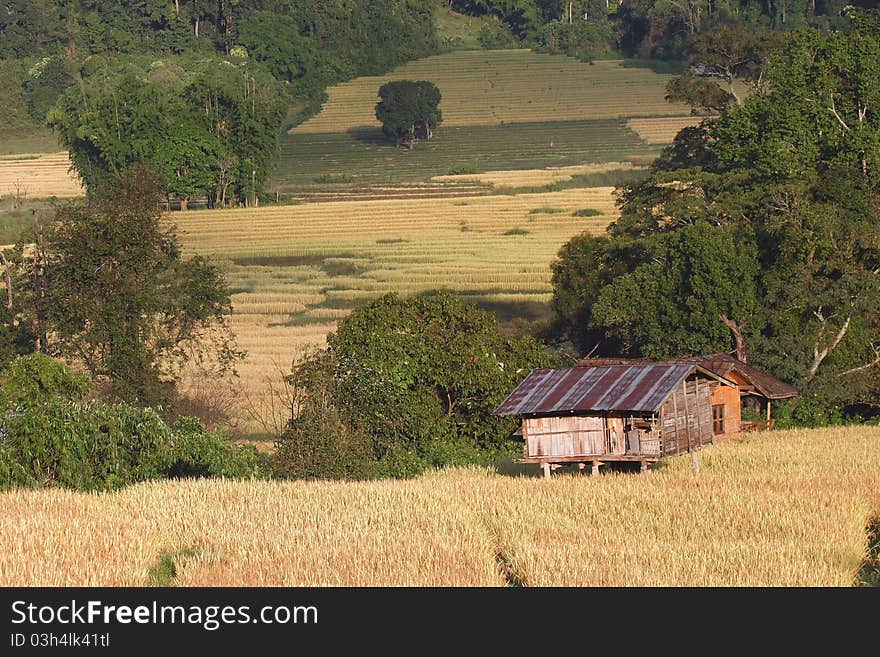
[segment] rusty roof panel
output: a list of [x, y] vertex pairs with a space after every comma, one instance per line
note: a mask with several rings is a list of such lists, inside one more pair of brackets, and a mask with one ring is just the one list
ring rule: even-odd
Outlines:
[[726, 376], [732, 371], [737, 372], [753, 385], [767, 399], [782, 399], [795, 397], [799, 395], [798, 390], [792, 386], [735, 358], [729, 354], [719, 353], [706, 356], [689, 358], [685, 360], [699, 365], [721, 376]]
[[587, 366], [553, 369], [534, 369], [493, 413], [497, 415], [509, 415], [583, 411], [619, 411], [652, 412], [657, 410], [668, 397], [679, 382], [696, 369], [693, 363], [641, 363]]

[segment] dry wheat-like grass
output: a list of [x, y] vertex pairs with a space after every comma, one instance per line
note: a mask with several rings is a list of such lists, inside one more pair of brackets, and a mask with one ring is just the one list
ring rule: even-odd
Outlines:
[[366, 76], [328, 88], [328, 98], [320, 113], [290, 131], [295, 134], [344, 132], [353, 128], [378, 125], [374, 112], [379, 87], [387, 81], [403, 79], [429, 79], [437, 85], [442, 95], [441, 106], [444, 127], [494, 125], [522, 122], [566, 121], [616, 118], [636, 116], [679, 116], [688, 114], [689, 107], [680, 103], [670, 103], [665, 100], [665, 85], [672, 76], [657, 73], [645, 68], [627, 68], [619, 61], [598, 61], [590, 65], [565, 56], [540, 54], [523, 49], [514, 50], [468, 51], [438, 55], [408, 63], [383, 76]]
[[[433, 183], [462, 183], [471, 181], [493, 186], [497, 188], [510, 188], [547, 185], [552, 183], [569, 181], [575, 176], [594, 173], [606, 173], [614, 171], [627, 171], [647, 168], [642, 166], [636, 166], [631, 162], [608, 162], [573, 165], [561, 167], [549, 167], [537, 169], [507, 170], [488, 171], [476, 174], [454, 174], [435, 176], [430, 179]], [[669, 143], [670, 139], [666, 141], [656, 143]], [[668, 119], [673, 121], [678, 119]]]
[[688, 116], [683, 117], [635, 118], [628, 121], [627, 126], [639, 135], [642, 140], [649, 144], [670, 144], [678, 132], [684, 128], [698, 125], [703, 119], [703, 117]]
[[139, 585], [148, 582], [147, 569], [164, 553], [177, 555], [177, 585], [497, 586], [507, 583], [572, 586], [851, 586], [867, 550], [866, 523], [880, 508], [880, 427], [848, 427], [753, 434], [701, 451], [701, 474], [693, 475], [688, 456], [670, 458], [650, 474], [559, 475], [550, 480], [505, 476], [480, 467], [448, 469], [407, 481], [349, 482], [287, 482], [204, 480], [149, 482], [110, 494], [92, 495], [57, 490], [15, 491], [0, 494], [0, 585]]
[[[354, 306], [391, 291], [407, 294], [444, 286], [473, 299], [517, 309], [519, 304], [546, 303], [552, 291], [550, 265], [562, 245], [580, 231], [600, 232], [618, 216], [612, 186], [554, 192], [450, 198], [341, 201], [248, 209], [203, 211], [170, 214], [186, 252], [212, 256], [222, 268], [232, 289], [233, 314], [229, 324], [248, 357], [239, 367], [243, 404], [265, 410], [274, 402], [269, 383], [305, 351], [324, 344], [326, 335]], [[238, 418], [244, 428], [257, 430], [246, 408]], [[575, 211], [587, 208], [600, 212], [596, 217], [576, 217]]]
[[69, 171], [71, 164], [68, 153], [60, 152], [46, 155], [33, 155], [25, 154], [0, 158], [0, 195], [22, 193], [28, 198], [67, 197], [77, 197], [85, 194], [79, 176]]

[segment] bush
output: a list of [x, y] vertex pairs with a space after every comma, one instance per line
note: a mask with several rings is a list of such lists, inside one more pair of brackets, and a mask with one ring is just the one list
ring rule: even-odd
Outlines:
[[478, 41], [482, 49], [508, 49], [521, 47], [521, 43], [501, 21], [494, 19], [481, 27], [478, 36]]
[[256, 450], [228, 443], [222, 435], [208, 432], [195, 419], [183, 418], [170, 428], [152, 408], [137, 408], [123, 403], [111, 405], [97, 401], [80, 403], [57, 397], [39, 403], [32, 403], [0, 417], [0, 488], [58, 486], [79, 490], [112, 490], [132, 483], [158, 478], [200, 476], [246, 477], [263, 475], [264, 469]]
[[73, 373], [60, 362], [42, 353], [35, 353], [17, 358], [0, 375], [0, 408], [13, 409], [24, 404], [30, 404], [54, 397], [59, 397], [71, 400], [81, 399], [88, 392], [88, 380], [86, 376]]

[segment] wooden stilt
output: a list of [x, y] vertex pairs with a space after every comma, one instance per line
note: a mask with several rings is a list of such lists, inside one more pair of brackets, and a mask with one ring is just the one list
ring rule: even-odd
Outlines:
[[585, 468], [586, 464], [583, 462], [579, 462], [578, 464], [578, 468], [579, 470], [583, 470]]
[[699, 459], [697, 451], [692, 451], [691, 454], [692, 464], [692, 468], [695, 475], [699, 475], [700, 470], [700, 466]]
[[591, 474], [594, 476], [599, 474], [599, 470], [600, 462], [595, 460], [592, 463]]
[[649, 465], [647, 461], [641, 461], [640, 464], [640, 473], [643, 474], [647, 474], [649, 471]]
[[551, 476], [551, 468], [550, 463], [546, 462], [545, 461], [542, 465], [544, 475], [544, 479], [545, 478], [549, 479]]

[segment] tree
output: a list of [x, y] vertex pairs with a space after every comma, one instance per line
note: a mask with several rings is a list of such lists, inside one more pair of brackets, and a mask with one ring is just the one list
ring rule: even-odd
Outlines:
[[32, 315], [43, 315], [49, 337], [48, 349], [82, 362], [94, 377], [108, 378], [114, 395], [126, 400], [149, 405], [165, 402], [181, 365], [192, 357], [228, 369], [240, 355], [224, 320], [231, 310], [228, 290], [220, 272], [201, 257], [183, 258], [173, 232], [160, 222], [161, 180], [146, 168], [139, 165], [112, 184], [97, 187], [85, 201], [77, 201], [58, 207], [55, 220], [47, 227], [43, 268], [39, 282], [45, 290], [42, 298], [32, 297], [39, 307]]
[[[509, 452], [513, 443], [508, 438], [514, 426], [508, 419], [491, 416], [494, 409], [532, 367], [550, 364], [550, 359], [532, 338], [512, 339], [501, 332], [494, 316], [473, 306], [447, 291], [428, 291], [403, 300], [393, 292], [357, 309], [339, 323], [337, 331], [328, 335], [328, 351], [295, 369], [293, 380], [305, 389], [305, 397], [295, 405], [304, 411], [294, 417], [284, 439], [287, 463], [309, 464], [304, 474], [316, 476], [315, 465], [323, 462], [323, 476], [339, 476], [342, 465], [337, 456], [352, 449], [369, 463], [345, 463], [344, 472], [410, 476], [430, 467], [484, 461]], [[322, 431], [322, 439], [311, 438], [302, 428]], [[329, 459], [313, 452], [317, 447], [333, 457]]]
[[840, 408], [880, 404], [880, 179], [878, 175], [880, 127], [871, 108], [880, 104], [880, 41], [877, 34], [827, 34], [812, 29], [792, 33], [764, 67], [767, 89], [725, 107], [721, 116], [680, 134], [673, 145], [660, 156], [645, 180], [620, 191], [621, 216], [602, 238], [581, 237], [565, 246], [554, 268], [554, 302], [563, 332], [584, 351], [594, 346], [661, 358], [713, 350], [730, 351], [802, 389], [808, 395]]
[[[694, 36], [689, 58], [690, 66], [688, 73], [672, 79], [667, 86], [667, 100], [674, 102], [684, 102], [705, 111], [720, 113], [732, 102], [742, 107], [744, 100], [737, 88], [737, 82], [745, 82], [756, 92], [766, 92], [764, 70], [769, 54], [779, 45], [775, 33], [758, 31], [742, 26], [721, 25]], [[722, 80], [727, 88], [723, 90], [715, 80]]]
[[394, 139], [395, 147], [399, 147], [403, 142], [412, 148], [419, 137], [416, 128], [421, 128], [422, 136], [430, 140], [433, 135], [432, 130], [442, 122], [442, 114], [439, 108], [441, 93], [433, 82], [401, 80], [384, 83], [379, 90], [380, 101], [376, 105], [376, 117], [382, 124], [383, 133]]

